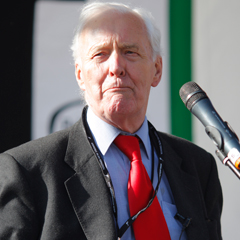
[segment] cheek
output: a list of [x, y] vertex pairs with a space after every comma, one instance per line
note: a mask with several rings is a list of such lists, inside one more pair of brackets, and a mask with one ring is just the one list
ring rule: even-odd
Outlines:
[[85, 78], [86, 91], [90, 93], [91, 91], [91, 95], [95, 95], [99, 96], [101, 94], [103, 85], [104, 85], [104, 81], [106, 77], [104, 73], [104, 69], [102, 67], [98, 66], [94, 67], [92, 67], [87, 69], [84, 74]]
[[138, 71], [132, 78], [134, 82], [135, 88], [134, 93], [135, 91], [135, 95], [140, 101], [144, 101], [145, 102], [149, 97], [149, 95], [153, 78], [153, 77], [149, 72], [150, 69], [144, 70], [144, 68], [142, 68], [142, 71]]
[[145, 88], [145, 91], [151, 86], [153, 78], [153, 75], [151, 69], [145, 66], [141, 66], [134, 69], [133, 68], [130, 74], [129, 74], [131, 78], [134, 83], [135, 86], [140, 90], [140, 89], [144, 91]]

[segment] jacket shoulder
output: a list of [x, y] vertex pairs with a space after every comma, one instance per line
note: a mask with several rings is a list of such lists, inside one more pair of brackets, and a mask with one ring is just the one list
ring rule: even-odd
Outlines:
[[58, 158], [64, 158], [66, 151], [70, 129], [66, 129], [66, 130], [59, 131], [38, 139], [30, 141], [21, 145], [6, 151], [4, 154], [6, 156], [10, 156], [16, 160], [19, 163], [27, 168], [37, 164], [40, 164], [48, 159], [48, 163], [51, 159], [53, 163], [53, 161], [58, 155]]
[[202, 157], [206, 158], [206, 156], [212, 158], [212, 155], [208, 152], [202, 148], [188, 140], [166, 133], [160, 132], [157, 133], [159, 134], [161, 141], [162, 139], [163, 143], [170, 145], [172, 149], [176, 151], [179, 154], [177, 155], [183, 156], [187, 155], [190, 156], [194, 156]]
[[208, 152], [202, 148], [191, 142], [182, 138], [168, 134], [159, 132], [159, 136], [162, 141], [164, 153], [165, 156], [171, 156], [170, 159], [181, 159], [180, 165], [183, 170], [191, 175], [197, 175], [201, 182], [205, 182], [210, 174], [214, 172], [214, 176], [218, 176], [216, 162], [213, 156]]

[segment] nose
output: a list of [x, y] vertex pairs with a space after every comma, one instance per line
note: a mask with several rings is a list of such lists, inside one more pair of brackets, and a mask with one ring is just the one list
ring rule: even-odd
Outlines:
[[116, 77], [125, 76], [125, 61], [123, 56], [119, 52], [113, 51], [109, 59], [109, 74], [111, 77], [115, 76]]

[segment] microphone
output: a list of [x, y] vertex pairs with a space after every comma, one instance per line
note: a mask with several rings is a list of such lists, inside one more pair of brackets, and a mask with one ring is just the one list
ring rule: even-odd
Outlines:
[[238, 169], [240, 169], [240, 146], [238, 138], [228, 123], [222, 120], [222, 119], [214, 108], [210, 100], [205, 92], [194, 82], [186, 82], [181, 88], [179, 92], [181, 98], [187, 109], [191, 111], [202, 123], [205, 127], [205, 131], [212, 140], [218, 149], [216, 152], [216, 154], [225, 165], [229, 159], [234, 165]]

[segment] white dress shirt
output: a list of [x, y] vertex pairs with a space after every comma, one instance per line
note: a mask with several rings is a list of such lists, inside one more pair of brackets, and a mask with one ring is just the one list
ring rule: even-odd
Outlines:
[[[130, 167], [130, 161], [116, 146], [113, 142], [114, 140], [122, 131], [107, 123], [96, 116], [90, 108], [88, 108], [87, 115], [87, 121], [96, 143], [102, 155], [111, 178], [115, 193], [118, 212], [117, 221], [119, 228], [128, 220], [130, 216], [128, 203], [127, 188], [128, 179]], [[177, 211], [169, 184], [164, 171], [163, 174], [157, 196], [159, 202], [166, 220], [169, 229], [171, 240], [179, 240], [182, 228], [182, 224], [173, 218], [177, 212]], [[139, 130], [134, 134], [141, 138], [143, 144], [140, 145], [142, 161], [151, 179], [152, 162], [151, 157], [151, 144], [148, 132], [148, 125], [146, 116], [144, 122]], [[153, 186], [155, 190], [158, 180], [158, 175], [157, 171], [158, 167], [158, 159], [155, 151], [154, 156], [154, 173]], [[134, 234], [131, 226], [124, 234], [120, 240], [134, 240]], [[187, 238], [185, 232], [184, 232], [180, 240], [186, 240]]]

